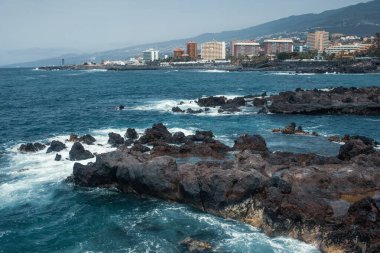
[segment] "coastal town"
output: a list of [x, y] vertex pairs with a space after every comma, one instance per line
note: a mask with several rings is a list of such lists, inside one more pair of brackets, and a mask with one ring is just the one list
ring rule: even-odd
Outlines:
[[157, 49], [153, 48], [146, 49], [134, 57], [127, 60], [113, 60], [103, 59], [99, 62], [87, 61], [79, 65], [65, 64], [65, 59], [61, 60], [61, 66], [46, 66], [39, 69], [95, 69], [99, 68], [110, 70], [151, 70], [171, 68], [190, 69], [218, 69], [232, 71], [257, 70], [311, 72], [321, 73], [330, 72], [349, 72], [353, 73], [376, 72], [380, 71], [380, 34], [366, 37], [361, 37], [354, 35], [347, 35], [339, 33], [332, 33], [322, 30], [316, 30], [297, 37], [283, 38], [270, 38], [254, 40], [234, 40], [229, 42], [221, 41], [208, 41], [200, 44], [195, 41], [188, 41], [183, 48], [175, 48], [170, 52], [161, 52]]

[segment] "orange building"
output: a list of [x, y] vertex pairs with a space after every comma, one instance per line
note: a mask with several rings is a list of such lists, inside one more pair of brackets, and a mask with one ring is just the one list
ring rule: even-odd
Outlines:
[[180, 48], [176, 48], [175, 50], [174, 48], [173, 54], [173, 58], [176, 59], [181, 59], [184, 53], [184, 50]]
[[196, 60], [197, 58], [197, 43], [196, 43], [192, 41], [191, 41], [187, 43], [187, 54], [188, 54], [190, 59], [192, 60]]

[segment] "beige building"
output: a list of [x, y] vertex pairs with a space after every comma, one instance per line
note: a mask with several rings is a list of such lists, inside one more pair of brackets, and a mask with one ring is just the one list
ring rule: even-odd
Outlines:
[[332, 46], [331, 46], [326, 49], [326, 53], [329, 54], [348, 54], [357, 52], [367, 50], [371, 47], [371, 44], [364, 44], [357, 43], [353, 44], [349, 44], [343, 45], [345, 44], [339, 44]]
[[328, 47], [329, 47], [330, 42], [329, 39], [329, 32], [323, 31], [316, 31], [313, 33], [308, 33], [307, 40], [307, 45], [313, 50], [317, 50], [318, 52], [322, 52]]
[[221, 60], [226, 58], [226, 46], [225, 42], [212, 41], [210, 42], [206, 42], [201, 45], [201, 55], [202, 59], [207, 60]]

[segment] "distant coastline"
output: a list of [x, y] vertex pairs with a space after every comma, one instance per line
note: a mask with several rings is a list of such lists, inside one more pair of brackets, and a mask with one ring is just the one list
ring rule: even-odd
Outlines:
[[233, 72], [238, 71], [278, 71], [285, 72], [308, 73], [324, 74], [325, 73], [350, 73], [354, 74], [356, 73], [360, 74], [367, 73], [380, 73], [380, 59], [358, 59], [360, 60], [343, 61], [293, 61], [274, 61], [259, 65], [247, 65], [239, 66], [231, 64], [205, 64], [183, 65], [178, 64], [174, 65], [167, 65], [163, 66], [157, 65], [136, 65], [138, 66], [130, 65], [104, 65], [98, 64], [88, 65], [84, 64], [55, 66], [42, 66], [37, 69], [42, 70], [50, 71], [59, 70], [90, 70], [101, 69], [111, 71], [151, 70], [220, 70]]

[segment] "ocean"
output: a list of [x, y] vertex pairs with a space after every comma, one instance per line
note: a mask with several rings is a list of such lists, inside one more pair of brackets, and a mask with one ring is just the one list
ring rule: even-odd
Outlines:
[[[46, 71], [31, 69], [0, 69], [0, 252], [182, 252], [180, 241], [188, 237], [211, 243], [215, 252], [319, 252], [314, 246], [285, 237], [269, 238], [258, 229], [240, 222], [220, 218], [183, 205], [150, 198], [140, 198], [110, 190], [80, 188], [64, 181], [72, 172], [73, 162], [67, 160], [68, 150], [61, 152], [64, 161], [54, 161], [55, 154], [46, 154], [46, 150], [30, 154], [22, 154], [17, 150], [21, 143], [34, 142], [65, 141], [71, 133], [82, 135], [89, 133], [97, 139], [96, 145], [84, 147], [94, 153], [101, 153], [115, 150], [107, 144], [108, 132], [124, 134], [127, 128], [135, 128], [140, 134], [154, 123], [163, 122], [171, 132], [182, 131], [188, 135], [198, 130], [212, 130], [218, 139], [229, 145], [233, 144], [234, 139], [245, 133], [263, 135], [272, 151], [313, 152], [323, 155], [337, 155], [340, 145], [327, 141], [326, 136], [335, 135], [363, 135], [380, 141], [380, 118], [375, 116], [329, 115], [312, 116], [296, 115], [257, 114], [254, 108], [248, 108], [236, 114], [220, 114], [215, 111], [193, 115], [172, 113], [171, 108], [182, 102], [189, 108], [198, 109], [194, 101], [202, 96], [221, 95], [232, 97], [250, 95], [261, 95], [264, 91], [269, 95], [298, 88], [309, 89], [328, 89], [339, 86], [348, 87], [380, 86], [380, 74], [361, 75], [331, 74], [320, 75], [267, 72], [181, 71], [128, 71], [124, 72], [102, 71]], [[321, 136], [291, 136], [272, 133], [271, 129], [283, 127], [293, 121], [302, 126], [304, 130], [317, 132]], [[126, 105], [124, 110], [116, 110], [117, 105]]]

